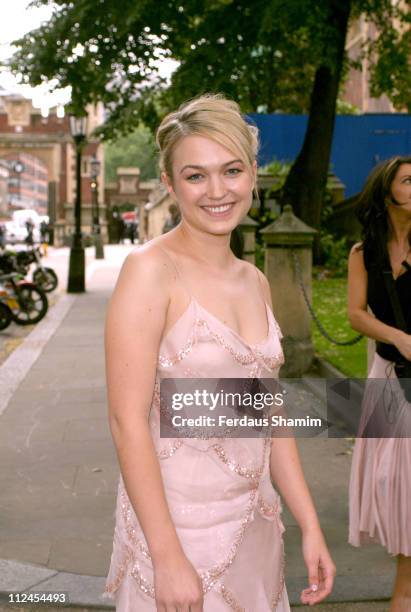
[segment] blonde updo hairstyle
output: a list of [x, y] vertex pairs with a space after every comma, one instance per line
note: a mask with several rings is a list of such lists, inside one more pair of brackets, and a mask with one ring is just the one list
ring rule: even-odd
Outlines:
[[172, 172], [173, 150], [182, 137], [193, 135], [207, 137], [217, 142], [242, 160], [251, 174], [254, 161], [256, 160], [259, 145], [258, 128], [246, 122], [237, 103], [227, 99], [222, 94], [206, 94], [184, 103], [175, 111], [168, 114], [162, 121], [156, 133], [156, 141], [160, 151], [160, 168], [169, 178], [172, 183]]

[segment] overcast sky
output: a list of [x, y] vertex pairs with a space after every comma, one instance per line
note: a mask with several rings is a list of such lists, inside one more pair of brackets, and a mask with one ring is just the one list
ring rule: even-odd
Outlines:
[[[12, 53], [13, 49], [11, 45], [12, 41], [20, 37], [29, 31], [38, 27], [51, 16], [52, 11], [49, 6], [44, 6], [37, 8], [27, 8], [31, 0], [3, 0], [4, 5], [0, 22], [0, 59], [3, 60], [9, 57]], [[47, 94], [45, 87], [39, 87], [33, 88], [25, 86], [19, 85], [11, 74], [3, 70], [0, 74], [0, 85], [8, 91], [19, 92], [33, 100], [33, 104], [37, 107], [47, 108], [60, 103], [65, 104], [69, 99], [69, 91], [65, 91], [57, 92], [53, 95]]]
[[[38, 8], [28, 8], [31, 0], [0, 0], [8, 8], [2, 12], [0, 23], [0, 61], [10, 57], [13, 51], [11, 43], [29, 31], [38, 27], [52, 15], [52, 9], [48, 6], [42, 6]], [[49, 95], [45, 86], [40, 86], [35, 88], [19, 85], [13, 75], [6, 71], [0, 71], [0, 86], [9, 91], [18, 92], [32, 99], [35, 107], [47, 109], [58, 104], [66, 104], [71, 96], [69, 88]], [[162, 76], [169, 77], [178, 64], [171, 60], [164, 60], [159, 67], [159, 71]]]

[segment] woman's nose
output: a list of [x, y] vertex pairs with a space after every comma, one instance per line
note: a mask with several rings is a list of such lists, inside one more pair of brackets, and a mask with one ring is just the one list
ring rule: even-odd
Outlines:
[[218, 177], [210, 177], [208, 182], [207, 195], [210, 199], [217, 200], [224, 198], [226, 194], [226, 190], [224, 182], [222, 178]]

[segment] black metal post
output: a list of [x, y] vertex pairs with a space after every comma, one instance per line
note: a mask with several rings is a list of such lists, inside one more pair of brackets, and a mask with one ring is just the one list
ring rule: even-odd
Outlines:
[[92, 197], [92, 206], [93, 226], [93, 230], [95, 246], [95, 259], [104, 259], [104, 250], [101, 236], [101, 232], [99, 210], [98, 187], [98, 176], [100, 172], [100, 162], [94, 154], [91, 164], [92, 182], [91, 181]]
[[70, 293], [79, 293], [85, 291], [85, 251], [82, 243], [81, 222], [81, 171], [82, 149], [85, 139], [85, 135], [77, 135], [72, 138], [74, 138], [76, 150], [76, 194], [74, 214], [75, 218], [75, 231], [73, 237], [70, 253], [68, 286], [66, 290]]

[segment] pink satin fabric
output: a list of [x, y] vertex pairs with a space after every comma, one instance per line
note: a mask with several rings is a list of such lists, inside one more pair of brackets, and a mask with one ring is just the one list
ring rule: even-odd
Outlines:
[[[377, 542], [384, 546], [390, 554], [411, 556], [411, 404], [406, 401], [391, 363], [376, 354], [368, 377], [387, 381], [387, 385], [370, 385], [365, 391], [360, 429], [360, 433], [370, 436], [357, 438], [354, 449], [349, 490], [349, 543], [357, 547], [368, 542]], [[379, 431], [389, 432], [392, 437], [376, 437]], [[391, 406], [391, 416], [384, 410], [384, 403]], [[381, 393], [384, 388], [385, 402], [381, 402]], [[391, 424], [386, 424], [389, 417]]]
[[[202, 578], [205, 612], [226, 612], [230, 610], [246, 612], [290, 611], [284, 580], [284, 560], [280, 498], [270, 482], [269, 465], [271, 440], [255, 439], [160, 439], [159, 382], [162, 378], [217, 378], [276, 377], [284, 358], [280, 342], [281, 333], [272, 313], [267, 305], [268, 334], [264, 341], [251, 345], [192, 299], [184, 313], [161, 341], [156, 383], [150, 415], [150, 426], [160, 465], [166, 495], [172, 517], [185, 552]], [[152, 563], [145, 539], [120, 477], [113, 549], [105, 596], [115, 598], [118, 612], [155, 612]]]

